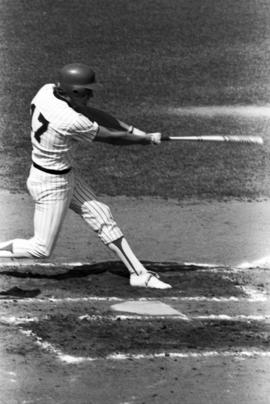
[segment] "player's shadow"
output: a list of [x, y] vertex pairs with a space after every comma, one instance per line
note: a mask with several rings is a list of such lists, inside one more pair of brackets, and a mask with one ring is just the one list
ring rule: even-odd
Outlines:
[[[18, 266], [12, 265], [0, 268], [0, 277], [6, 278], [4, 284], [9, 284], [8, 279], [14, 278], [18, 280], [10, 283], [20, 282], [23, 289], [17, 285], [7, 290], [0, 290], [0, 300], [5, 299], [13, 299], [11, 298], [21, 299], [29, 297], [35, 297], [41, 293], [40, 287], [44, 284], [42, 280], [47, 280], [59, 282], [71, 279], [73, 288], [81, 288], [82, 286], [80, 279], [87, 278], [91, 279], [91, 284], [94, 289], [96, 294], [106, 292], [106, 287], [112, 287], [117, 277], [122, 277], [124, 283], [129, 277], [129, 273], [124, 264], [120, 261], [107, 261], [93, 264], [75, 264], [71, 266], [57, 265], [51, 266], [44, 265], [40, 262], [24, 266]], [[169, 281], [173, 280], [176, 291], [186, 282], [190, 282], [192, 276], [192, 285], [204, 289], [205, 282], [207, 283], [207, 288], [209, 288], [209, 274], [203, 283], [204, 278], [199, 273], [201, 269], [205, 272], [205, 266], [193, 264], [182, 264], [174, 262], [164, 262], [142, 261], [147, 270], [165, 274]], [[32, 290], [28, 288], [34, 285], [39, 287]], [[185, 274], [184, 278], [176, 275], [180, 273]], [[123, 295], [123, 289], [120, 285], [121, 292]], [[98, 275], [105, 274], [104, 278]], [[116, 292], [117, 287], [113, 286]], [[131, 293], [129, 289], [128, 293]]]
[[[90, 275], [100, 274], [106, 272], [107, 272], [128, 278], [129, 276], [127, 269], [123, 263], [119, 261], [108, 261], [94, 264], [75, 265], [63, 272], [64, 268], [59, 264], [60, 273], [56, 273], [58, 268], [54, 267], [54, 273], [44, 273], [46, 270], [43, 266], [35, 265], [32, 270], [29, 264], [30, 269], [26, 267], [25, 270], [21, 267], [20, 269], [11, 266], [9, 269], [4, 269], [0, 270], [0, 276], [3, 275], [20, 278], [32, 278], [49, 279], [62, 280], [72, 278], [86, 277]], [[163, 262], [141, 261], [147, 270], [159, 273], [179, 271], [194, 271], [200, 269], [201, 267], [196, 265], [182, 264], [171, 262]]]
[[12, 299], [17, 298], [15, 299], [28, 298], [33, 298], [37, 296], [41, 293], [41, 290], [36, 288], [34, 289], [28, 290], [22, 289], [16, 286], [4, 291], [1, 291], [0, 294], [0, 300], [3, 299]]

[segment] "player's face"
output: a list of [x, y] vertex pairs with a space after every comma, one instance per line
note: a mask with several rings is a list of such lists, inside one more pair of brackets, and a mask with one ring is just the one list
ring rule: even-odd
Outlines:
[[85, 89], [85, 90], [78, 92], [73, 92], [72, 97], [72, 101], [77, 105], [79, 105], [86, 106], [91, 98], [93, 97], [93, 90], [89, 89]]

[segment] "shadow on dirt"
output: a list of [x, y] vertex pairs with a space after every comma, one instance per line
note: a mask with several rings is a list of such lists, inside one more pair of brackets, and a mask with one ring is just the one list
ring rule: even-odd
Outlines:
[[[61, 273], [44, 273], [44, 267], [40, 264], [25, 266], [24, 269], [16, 267], [11, 264], [9, 268], [0, 270], [0, 275], [6, 275], [11, 277], [24, 278], [36, 278], [60, 280], [72, 278], [86, 277], [86, 276], [108, 272], [125, 277], [129, 277], [129, 275], [126, 268], [122, 262], [114, 261], [108, 261], [94, 264], [88, 264], [78, 265], [68, 269], [64, 273], [65, 268], [59, 264], [59, 268], [54, 268], [54, 272], [57, 272], [57, 269], [61, 270]], [[172, 262], [162, 262], [142, 261], [143, 265], [149, 270], [160, 273], [169, 272], [176, 272], [195, 271], [204, 268], [198, 265], [188, 264], [180, 264]], [[42, 273], [37, 271], [42, 269]]]
[[[94, 264], [77, 264], [73, 266], [55, 265], [51, 267], [46, 264], [38, 263], [37, 265], [31, 264], [23, 266], [11, 266], [0, 269], [0, 278], [2, 282], [2, 293], [0, 290], [0, 299], [16, 297], [20, 298], [33, 297], [41, 293], [42, 297], [63, 296], [115, 296], [123, 298], [164, 295], [164, 291], [145, 288], [132, 288], [129, 283], [129, 273], [122, 262], [114, 261], [108, 261]], [[223, 271], [207, 271], [207, 268], [194, 265], [188, 265], [171, 262], [159, 262], [143, 261], [144, 266], [149, 270], [161, 275], [162, 279], [174, 287], [166, 291], [166, 295], [171, 296], [177, 295], [182, 296], [216, 296], [216, 294], [223, 296], [238, 296], [244, 294], [236, 279], [223, 276]]]

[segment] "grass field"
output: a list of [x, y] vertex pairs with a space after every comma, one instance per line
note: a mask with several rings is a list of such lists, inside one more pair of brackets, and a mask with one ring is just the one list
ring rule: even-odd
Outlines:
[[266, 105], [270, 97], [270, 63], [269, 51], [270, 29], [269, 25], [270, 3], [266, 0], [225, 0], [154, 0], [90, 0], [1, 0], [0, 47], [2, 80], [0, 86], [1, 129], [0, 136], [0, 186], [11, 191], [25, 190], [25, 182], [30, 164], [29, 120], [28, 111], [31, 98], [42, 84], [53, 81], [56, 70], [65, 63], [82, 61], [93, 65], [104, 88], [95, 98], [95, 105], [112, 113], [122, 119], [148, 131], [161, 131], [170, 135], [189, 134], [260, 134], [266, 139], [263, 147], [232, 144], [201, 144], [183, 143], [163, 144], [158, 147], [127, 147], [96, 145], [77, 153], [78, 168], [83, 176], [101, 194], [137, 196], [146, 195], [181, 199], [194, 198], [253, 198], [270, 196], [269, 129], [270, 121], [267, 117], [215, 116], [204, 117], [195, 115], [188, 116], [169, 113], [169, 109], [183, 106], [242, 105]]

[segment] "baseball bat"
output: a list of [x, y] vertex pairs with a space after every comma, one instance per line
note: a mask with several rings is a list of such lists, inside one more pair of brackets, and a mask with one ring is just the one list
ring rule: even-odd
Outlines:
[[178, 141], [205, 141], [226, 142], [232, 142], [243, 143], [258, 144], [262, 145], [263, 141], [262, 137], [258, 136], [245, 135], [241, 136], [235, 135], [203, 135], [201, 136], [171, 136], [165, 137], [161, 140]]

